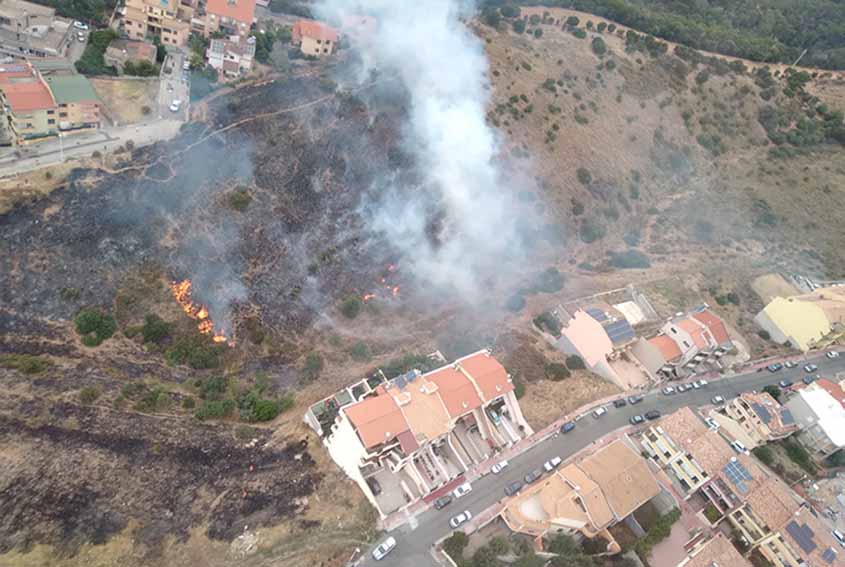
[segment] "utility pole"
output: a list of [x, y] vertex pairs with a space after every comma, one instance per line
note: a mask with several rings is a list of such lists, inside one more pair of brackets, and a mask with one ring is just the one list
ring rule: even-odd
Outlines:
[[796, 66], [806, 53], [807, 53], [808, 49], [809, 48], [805, 48], [804, 50], [795, 61], [792, 65], [792, 66]]

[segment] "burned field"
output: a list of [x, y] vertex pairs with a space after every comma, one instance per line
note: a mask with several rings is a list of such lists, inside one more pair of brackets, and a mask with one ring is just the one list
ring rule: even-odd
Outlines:
[[[412, 175], [409, 162], [396, 148], [403, 105], [374, 87], [359, 94], [339, 94], [316, 79], [304, 78], [246, 88], [212, 103], [209, 123], [189, 125], [175, 141], [124, 154], [118, 163], [73, 171], [63, 187], [42, 200], [19, 207], [0, 217], [0, 382], [6, 394], [0, 404], [0, 554], [46, 544], [71, 557], [84, 544], [102, 544], [129, 527], [136, 555], [156, 556], [166, 539], [184, 540], [197, 528], [212, 540], [230, 541], [249, 527], [276, 525], [300, 517], [322, 479], [303, 439], [273, 437], [271, 429], [229, 423], [203, 424], [192, 416], [198, 380], [213, 374], [244, 375], [264, 370], [262, 390], [280, 396], [297, 380], [297, 338], [344, 297], [367, 295], [396, 255], [378, 235], [363, 230], [358, 213], [363, 198], [382, 174]], [[170, 284], [190, 279], [193, 299], [208, 310], [216, 332], [224, 333], [230, 346], [213, 345], [173, 299]], [[72, 324], [80, 309], [94, 307], [115, 318], [115, 336], [96, 348], [84, 347]], [[215, 352], [215, 368], [178, 364], [164, 355], [182, 334]], [[160, 343], [142, 341], [137, 329], [152, 313], [169, 322], [169, 335]], [[232, 384], [235, 400], [244, 393]], [[378, 291], [390, 298], [393, 287]]]

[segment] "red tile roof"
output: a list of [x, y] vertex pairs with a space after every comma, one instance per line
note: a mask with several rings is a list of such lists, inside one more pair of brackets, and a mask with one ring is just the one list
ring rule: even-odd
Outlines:
[[693, 314], [693, 317], [705, 325], [709, 330], [716, 342], [716, 343], [720, 345], [730, 341], [729, 335], [724, 324], [721, 319], [709, 310], [706, 310], [699, 313]]
[[356, 404], [347, 407], [343, 409], [357, 431], [364, 445], [368, 449], [391, 440], [410, 429], [401, 411], [392, 396], [380, 392], [379, 395], [367, 398]]
[[336, 42], [338, 38], [337, 31], [331, 27], [316, 21], [300, 20], [294, 24], [292, 32], [292, 42], [297, 43], [301, 41], [303, 37], [308, 37], [313, 39], [326, 40]]
[[481, 406], [482, 402], [470, 380], [460, 372], [451, 367], [447, 366], [426, 375], [426, 379], [436, 384], [441, 398], [449, 414], [453, 418], [459, 417]]
[[685, 318], [677, 321], [676, 325], [688, 333], [691, 337], [696, 347], [700, 349], [708, 346], [707, 340], [704, 334], [705, 328], [695, 320], [689, 318]]
[[823, 378], [816, 381], [815, 383], [830, 394], [841, 405], [845, 408], [845, 391], [837, 384]]
[[254, 17], [256, 4], [256, 0], [208, 0], [206, 6], [206, 12], [210, 14], [214, 14], [220, 17], [226, 17], [241, 22], [252, 24]]
[[658, 335], [648, 340], [648, 342], [658, 349], [663, 357], [667, 362], [674, 360], [680, 357], [682, 353], [676, 342], [666, 335]]
[[56, 104], [49, 89], [41, 80], [29, 64], [24, 62], [0, 66], [0, 89], [4, 93], [6, 100], [13, 112], [26, 112], [54, 108]]
[[469, 374], [479, 387], [485, 403], [514, 390], [514, 386], [508, 378], [505, 368], [494, 358], [486, 352], [480, 352], [471, 356], [458, 361], [459, 365]]

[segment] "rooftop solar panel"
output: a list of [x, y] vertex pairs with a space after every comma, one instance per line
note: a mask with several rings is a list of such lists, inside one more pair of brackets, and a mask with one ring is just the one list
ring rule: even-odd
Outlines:
[[822, 559], [828, 564], [832, 564], [836, 558], [837, 554], [834, 549], [829, 547], [824, 551], [822, 555]]
[[731, 460], [722, 468], [725, 474], [733, 485], [734, 484], [741, 493], [748, 493], [748, 486], [745, 482], [753, 480], [753, 476], [749, 472], [738, 460]]
[[805, 524], [799, 524], [793, 520], [789, 522], [786, 527], [786, 530], [798, 544], [804, 552], [811, 553], [817, 546], [813, 540], [814, 532]]
[[604, 328], [613, 343], [617, 343], [625, 342], [634, 338], [635, 333], [628, 321], [623, 319], [605, 325]]
[[400, 389], [404, 389], [407, 384], [406, 380], [405, 375], [400, 375], [394, 379], [394, 384]]
[[608, 318], [605, 312], [598, 308], [593, 307], [585, 309], [588, 314], [596, 320], [596, 321], [601, 322], [608, 320]]
[[785, 425], [794, 424], [795, 422], [794, 418], [790, 410], [785, 408], [781, 410], [781, 420]]
[[769, 424], [772, 418], [772, 417], [768, 410], [762, 405], [756, 402], [752, 402], [751, 406], [754, 411], [760, 418], [765, 424]]
[[406, 379], [409, 383], [414, 381], [419, 375], [417, 371], [415, 370], [411, 370], [405, 375]]

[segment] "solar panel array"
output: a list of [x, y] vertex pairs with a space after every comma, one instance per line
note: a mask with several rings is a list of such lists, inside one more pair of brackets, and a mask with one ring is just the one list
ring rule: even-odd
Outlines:
[[794, 417], [789, 409], [783, 408], [781, 411], [781, 420], [784, 425], [794, 424], [795, 422]]
[[769, 424], [772, 418], [772, 417], [768, 410], [762, 405], [756, 402], [752, 402], [751, 405], [753, 410], [760, 418], [765, 424]]
[[730, 481], [744, 494], [748, 492], [749, 488], [746, 482], [753, 480], [753, 476], [749, 472], [739, 461], [732, 459], [723, 467], [723, 471]]
[[620, 344], [632, 340], [635, 335], [634, 329], [630, 325], [627, 320], [622, 319], [605, 325], [604, 328], [609, 337], [614, 344]]
[[814, 533], [810, 527], [806, 523], [799, 525], [795, 520], [789, 522], [786, 527], [786, 530], [798, 544], [805, 553], [810, 553], [816, 549], [817, 545], [813, 539]]
[[832, 548], [828, 547], [822, 554], [822, 559], [827, 563], [831, 565], [837, 556], [837, 552]]
[[603, 322], [609, 319], [607, 315], [603, 310], [598, 308], [594, 307], [584, 309], [588, 314], [598, 322]]

